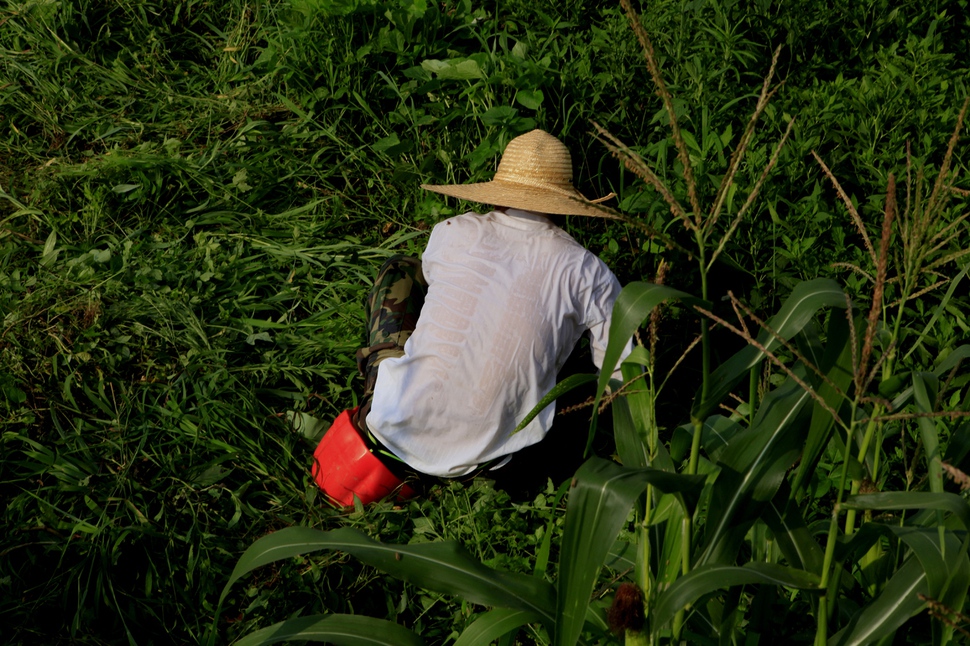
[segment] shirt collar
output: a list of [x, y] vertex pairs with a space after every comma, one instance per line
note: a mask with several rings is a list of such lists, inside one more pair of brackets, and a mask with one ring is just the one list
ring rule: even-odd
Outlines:
[[[509, 207], [505, 209], [505, 215], [520, 221], [522, 221], [539, 224], [551, 224], [551, 221], [545, 216], [539, 213], [538, 213]], [[495, 212], [501, 215], [501, 212]]]

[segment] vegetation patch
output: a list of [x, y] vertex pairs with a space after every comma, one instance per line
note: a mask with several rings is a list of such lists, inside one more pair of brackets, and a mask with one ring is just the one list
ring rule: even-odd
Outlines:
[[[0, 539], [0, 620], [8, 643], [269, 643], [280, 626], [301, 639], [373, 634], [388, 644], [585, 643], [946, 643], [966, 639], [970, 516], [962, 486], [970, 469], [968, 352], [966, 124], [968, 3], [686, 1], [610, 4], [546, 1], [475, 5], [465, 0], [294, 0], [275, 2], [11, 2], [0, 10], [0, 487], [5, 531]], [[395, 253], [419, 254], [435, 221], [472, 207], [419, 191], [418, 184], [487, 180], [508, 140], [537, 126], [562, 138], [574, 153], [577, 186], [586, 195], [616, 194], [623, 221], [578, 220], [566, 226], [628, 284], [612, 331], [618, 343], [636, 331], [641, 345], [624, 367], [625, 389], [588, 407], [595, 446], [615, 444], [570, 478], [514, 499], [485, 480], [435, 487], [424, 500], [339, 511], [325, 506], [308, 474], [314, 438], [339, 411], [353, 406], [360, 384], [353, 355], [363, 341], [363, 302], [379, 264]], [[311, 546], [274, 561], [259, 554], [296, 532]], [[619, 584], [621, 605], [646, 611], [633, 623], [606, 623]], [[599, 403], [612, 407], [612, 423], [598, 421]]]

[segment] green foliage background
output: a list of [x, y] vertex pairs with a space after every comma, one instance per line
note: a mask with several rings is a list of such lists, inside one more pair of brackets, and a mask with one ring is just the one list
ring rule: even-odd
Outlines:
[[[391, 253], [418, 253], [432, 223], [465, 207], [419, 191], [419, 183], [486, 180], [507, 140], [536, 126], [562, 137], [573, 151], [577, 186], [590, 197], [616, 191], [620, 207], [678, 241], [684, 234], [661, 199], [637, 182], [589, 134], [594, 119], [669, 173], [668, 181], [683, 192], [666, 121], [625, 18], [617, 6], [584, 0], [472, 3], [468, 0], [290, 0], [286, 2], [47, 1], [8, 3], [0, 9], [0, 357], [0, 491], [5, 529], [0, 536], [0, 634], [7, 643], [191, 643], [201, 640], [222, 587], [241, 549], [269, 530], [297, 523], [334, 527], [349, 523], [383, 539], [401, 542], [457, 537], [490, 564], [530, 573], [545, 534], [556, 531], [557, 482], [528, 504], [514, 503], [485, 484], [441, 488], [425, 501], [342, 514], [323, 508], [307, 475], [314, 428], [304, 413], [326, 420], [355, 403], [354, 351], [362, 342], [362, 303], [377, 266]], [[790, 117], [795, 131], [750, 218], [726, 252], [716, 296], [731, 288], [760, 311], [772, 311], [798, 280], [831, 274], [862, 295], [863, 279], [830, 266], [833, 261], [861, 264], [867, 254], [809, 151], [819, 152], [875, 230], [880, 220], [887, 175], [903, 172], [907, 141], [917, 159], [939, 164], [970, 78], [970, 13], [966, 2], [790, 2], [697, 0], [646, 3], [641, 10], [678, 109], [702, 191], [713, 194], [778, 44], [783, 87], [766, 112], [739, 185], [752, 185]], [[337, 555], [267, 571], [231, 599], [221, 634], [229, 639], [275, 618], [303, 611], [355, 612], [398, 618], [434, 643], [445, 643], [477, 610], [394, 582]], [[675, 264], [668, 284], [695, 293], [697, 279], [686, 257], [620, 223], [570, 222], [571, 231], [616, 270], [622, 281], [651, 278], [661, 257]], [[965, 288], [919, 351], [925, 358], [944, 352], [968, 333]], [[673, 325], [667, 331], [672, 358], [691, 340]], [[966, 168], [967, 148], [956, 150], [955, 167]], [[680, 417], [690, 398], [667, 403]], [[917, 301], [911, 315], [922, 318], [930, 305]]]

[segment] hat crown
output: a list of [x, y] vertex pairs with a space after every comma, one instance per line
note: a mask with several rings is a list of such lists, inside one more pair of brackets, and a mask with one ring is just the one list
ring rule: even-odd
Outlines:
[[500, 161], [494, 177], [495, 181], [517, 183], [540, 187], [548, 187], [573, 192], [572, 183], [572, 161], [568, 148], [556, 137], [542, 130], [537, 129], [513, 139], [509, 142]]

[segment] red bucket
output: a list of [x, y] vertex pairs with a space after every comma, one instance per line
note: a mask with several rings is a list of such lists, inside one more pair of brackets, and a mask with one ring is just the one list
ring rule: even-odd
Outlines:
[[343, 411], [335, 420], [320, 442], [314, 453], [313, 477], [325, 494], [342, 506], [353, 506], [355, 495], [364, 504], [383, 499], [396, 492], [396, 500], [405, 500], [415, 496], [416, 492], [396, 476], [368, 449], [352, 421], [352, 415], [356, 414], [357, 408]]

